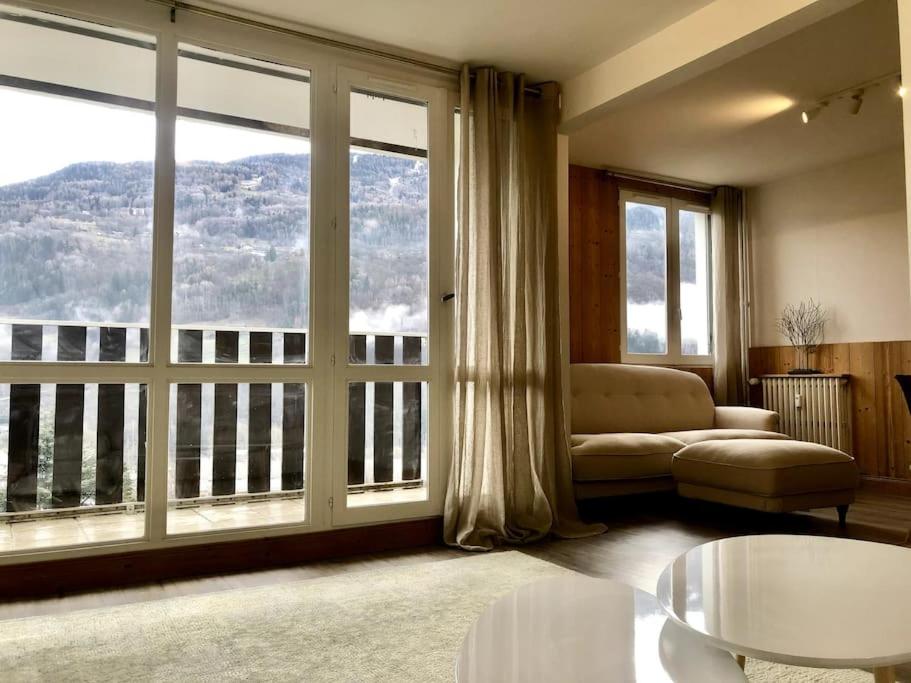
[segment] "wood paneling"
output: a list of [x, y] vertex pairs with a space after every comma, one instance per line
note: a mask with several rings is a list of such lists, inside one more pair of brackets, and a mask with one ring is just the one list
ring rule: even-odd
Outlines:
[[600, 170], [576, 166], [570, 166], [569, 186], [570, 356], [571, 362], [620, 362], [619, 300], [620, 268], [619, 215], [618, 211], [619, 191], [617, 184]]
[[[569, 166], [569, 245], [570, 361], [574, 363], [620, 363], [620, 252], [619, 191], [623, 189], [662, 194], [694, 203], [706, 204], [707, 194], [681, 189], [669, 188], [651, 183], [617, 178], [601, 170], [578, 166]], [[701, 376], [711, 389], [713, 385], [713, 372], [711, 367], [680, 367]]]
[[[853, 451], [863, 475], [869, 478], [865, 485], [896, 489], [883, 480], [896, 480], [911, 483], [911, 417], [900, 388], [894, 378], [896, 374], [911, 373], [911, 341], [894, 341], [822, 345], [811, 357], [811, 366], [828, 373], [847, 374], [851, 376]], [[750, 348], [750, 377], [757, 377], [762, 374], [784, 373], [795, 367], [795, 356], [793, 348], [788, 346]], [[753, 387], [750, 397], [754, 405], [761, 405], [761, 392], [758, 387]]]
[[403, 549], [442, 543], [442, 517], [274, 537], [129, 552], [110, 555], [81, 557], [24, 564], [0, 566], [0, 601], [15, 600], [163, 581], [171, 579], [294, 565], [321, 560], [340, 558], [360, 554]]

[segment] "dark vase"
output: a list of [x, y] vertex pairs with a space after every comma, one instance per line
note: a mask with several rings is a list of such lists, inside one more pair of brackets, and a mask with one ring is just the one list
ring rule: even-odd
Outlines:
[[795, 347], [797, 363], [803, 367], [800, 367], [789, 370], [787, 374], [792, 375], [814, 375], [823, 374], [821, 370], [808, 367], [810, 362], [810, 354], [806, 348], [807, 347]]

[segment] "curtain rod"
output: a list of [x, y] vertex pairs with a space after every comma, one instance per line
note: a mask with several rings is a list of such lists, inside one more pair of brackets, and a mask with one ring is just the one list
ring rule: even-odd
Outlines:
[[282, 34], [329, 46], [391, 60], [453, 76], [458, 76], [458, 69], [387, 51], [347, 42], [321, 35], [237, 15], [222, 11], [177, 0], [146, 0], [151, 3], [166, 6], [172, 10], [172, 22], [174, 11], [179, 10], [264, 30]]
[[[347, 42], [322, 35], [275, 24], [268, 23], [218, 10], [177, 0], [146, 0], [149, 2], [171, 8], [173, 20], [175, 10], [179, 10], [285, 35], [332, 47], [393, 61], [451, 76], [459, 76], [460, 69], [447, 66], [379, 49]], [[536, 95], [541, 95], [541, 88], [526, 85], [525, 92]]]
[[714, 190], [680, 183], [675, 183], [668, 181], [642, 176], [617, 172], [606, 169], [603, 172], [607, 175], [615, 178], [642, 182], [669, 188], [690, 191], [711, 196]]

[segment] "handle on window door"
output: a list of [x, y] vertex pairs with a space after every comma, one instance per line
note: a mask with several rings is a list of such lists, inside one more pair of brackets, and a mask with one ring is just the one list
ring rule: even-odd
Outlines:
[[444, 303], [448, 302], [456, 297], [454, 292], [448, 292], [450, 293], [443, 294], [441, 297], [441, 302]]

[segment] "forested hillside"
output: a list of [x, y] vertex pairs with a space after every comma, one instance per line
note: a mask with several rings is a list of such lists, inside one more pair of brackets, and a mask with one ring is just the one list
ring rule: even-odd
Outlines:
[[[151, 228], [153, 212], [153, 164], [88, 162], [69, 166], [51, 175], [0, 188], [0, 317], [57, 320], [136, 323], [148, 321], [151, 262]], [[310, 260], [333, 258], [332, 243], [315, 243], [310, 254], [310, 155], [264, 155], [224, 163], [194, 162], [179, 165], [175, 183], [174, 322], [305, 328], [308, 317]], [[359, 152], [351, 157], [351, 209], [352, 309], [371, 319], [389, 320], [388, 309], [407, 326], [418, 326], [426, 319], [427, 215], [427, 167], [423, 161]]]

